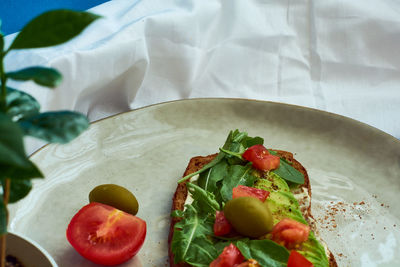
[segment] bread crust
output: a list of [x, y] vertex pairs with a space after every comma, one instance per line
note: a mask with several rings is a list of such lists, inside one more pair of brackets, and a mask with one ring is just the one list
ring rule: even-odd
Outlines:
[[[311, 214], [311, 187], [308, 174], [303, 165], [294, 158], [291, 152], [280, 150], [274, 150], [279, 156], [292, 163], [292, 166], [303, 174], [305, 182], [297, 190], [301, 191], [305, 190], [308, 194], [308, 198], [299, 200], [299, 204], [300, 204], [302, 213], [310, 225], [311, 230], [315, 231], [315, 221]], [[183, 175], [183, 177], [199, 170], [214, 159], [218, 154], [218, 153], [206, 156], [198, 156], [191, 158]], [[183, 211], [188, 192], [186, 184], [188, 181], [178, 184], [172, 200], [172, 211], [177, 210]], [[171, 249], [171, 245], [175, 224], [181, 220], [175, 217], [171, 219], [168, 241], [169, 257], [170, 267], [191, 267], [191, 265], [186, 263], [181, 263], [175, 264], [173, 258], [173, 254]], [[337, 267], [337, 263], [334, 256], [328, 249], [327, 253], [330, 267]], [[301, 203], [303, 201], [309, 203]]]

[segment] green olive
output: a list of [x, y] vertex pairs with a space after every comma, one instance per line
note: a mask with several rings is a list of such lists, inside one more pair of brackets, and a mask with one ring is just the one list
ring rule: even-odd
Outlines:
[[105, 184], [95, 187], [89, 194], [89, 202], [96, 202], [108, 205], [131, 214], [136, 215], [138, 211], [139, 205], [136, 198], [130, 191], [123, 187], [118, 185], [112, 184]]
[[266, 234], [272, 230], [273, 226], [273, 219], [270, 211], [267, 205], [255, 198], [251, 197], [240, 197], [231, 200], [227, 202], [224, 208], [224, 215], [232, 225], [237, 232], [245, 236], [256, 238]]

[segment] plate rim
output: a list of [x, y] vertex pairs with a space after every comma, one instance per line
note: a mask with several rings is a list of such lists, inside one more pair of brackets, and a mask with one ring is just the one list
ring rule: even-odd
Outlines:
[[[362, 127], [372, 130], [376, 133], [382, 135], [386, 138], [392, 139], [392, 141], [400, 143], [400, 139], [376, 127], [369, 124], [347, 116], [332, 112], [310, 107], [294, 104], [275, 101], [264, 100], [248, 98], [221, 97], [220, 97], [202, 97], [198, 98], [190, 98], [171, 100], [155, 103], [144, 106], [138, 108], [120, 112], [106, 117], [95, 120], [89, 123], [89, 127], [92, 125], [100, 123], [105, 120], [111, 119], [122, 115], [135, 112], [149, 108], [153, 107], [166, 105], [183, 102], [202, 101], [242, 101], [255, 102], [267, 104], [278, 105], [305, 110], [312, 112], [319, 113], [324, 115], [333, 117], [337, 119], [346, 121], [350, 123], [357, 124]], [[52, 143], [47, 143], [30, 154], [29, 157], [30, 159], [34, 157], [43, 150], [47, 148]], [[82, 133], [86, 132], [89, 128], [83, 132]]]

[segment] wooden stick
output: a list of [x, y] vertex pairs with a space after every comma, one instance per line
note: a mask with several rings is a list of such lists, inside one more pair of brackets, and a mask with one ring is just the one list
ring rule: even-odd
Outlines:
[[[0, 236], [0, 247], [1, 245], [0, 252], [0, 265], [1, 267], [5, 267], [6, 265], [6, 233]], [[3, 188], [3, 199], [4, 205], [6, 208], [6, 223], [8, 226], [8, 214], [7, 205], [9, 200], [10, 188], [10, 179], [5, 179], [5, 184]]]

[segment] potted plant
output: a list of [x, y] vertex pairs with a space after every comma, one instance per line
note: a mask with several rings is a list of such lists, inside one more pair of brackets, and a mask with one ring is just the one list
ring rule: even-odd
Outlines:
[[7, 205], [18, 201], [26, 196], [32, 188], [31, 178], [44, 178], [37, 166], [31, 161], [25, 152], [23, 139], [25, 135], [44, 140], [50, 143], [68, 143], [89, 127], [88, 119], [82, 114], [70, 111], [40, 112], [40, 105], [32, 96], [22, 91], [7, 87], [7, 80], [26, 81], [30, 80], [39, 85], [54, 89], [62, 81], [62, 75], [55, 69], [46, 67], [34, 66], [11, 72], [7, 72], [4, 67], [4, 59], [10, 51], [15, 51], [21, 49], [41, 48], [58, 45], [66, 42], [76, 36], [87, 27], [90, 23], [99, 18], [99, 16], [86, 12], [80, 12], [68, 10], [54, 10], [42, 14], [30, 21], [17, 35], [9, 47], [5, 48], [4, 37], [0, 31], [0, 171], [0, 180], [2, 191], [0, 202], [0, 267], [5, 266], [8, 216]]

